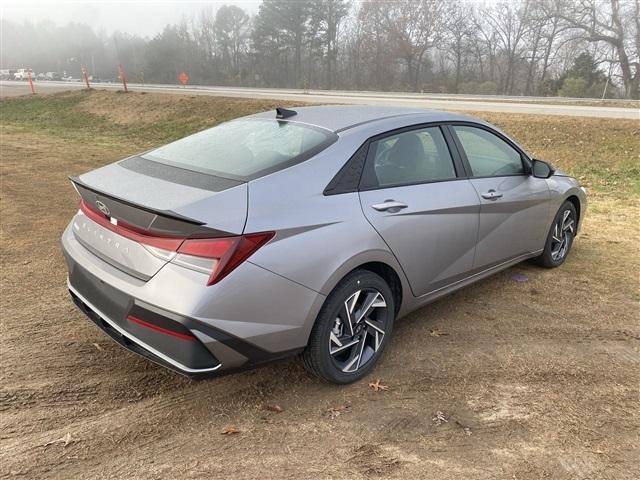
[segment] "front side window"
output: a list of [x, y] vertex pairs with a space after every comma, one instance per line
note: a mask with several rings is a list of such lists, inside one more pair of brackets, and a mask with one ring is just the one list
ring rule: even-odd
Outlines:
[[212, 128], [181, 139], [146, 153], [144, 158], [192, 170], [242, 180], [247, 180], [285, 167], [319, 152], [335, 140], [335, 135], [330, 132], [301, 124], [263, 119], [243, 119], [224, 123]]
[[368, 158], [368, 175], [365, 175], [365, 187], [371, 188], [412, 184], [451, 179], [456, 177], [453, 161], [442, 133], [439, 127], [431, 127], [422, 129], [409, 131], [389, 136], [372, 142], [369, 147]]
[[486, 177], [512, 175], [524, 174], [524, 169], [520, 153], [499, 137], [481, 128], [457, 125], [453, 127], [465, 152], [474, 177]]

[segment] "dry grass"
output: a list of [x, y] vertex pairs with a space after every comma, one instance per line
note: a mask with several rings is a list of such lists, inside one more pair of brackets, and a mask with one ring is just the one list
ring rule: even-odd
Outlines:
[[[68, 299], [58, 237], [77, 205], [77, 197], [65, 178], [233, 116], [273, 107], [275, 102], [107, 93], [102, 92], [2, 101], [1, 141], [2, 185], [0, 204], [2, 228], [0, 427], [0, 476], [27, 478], [395, 478], [635, 479], [640, 477], [638, 435], [640, 428], [640, 366], [637, 133], [637, 125], [623, 121], [484, 114], [537, 154], [572, 172], [584, 172], [592, 197], [583, 231], [566, 263], [558, 270], [543, 270], [524, 263], [413, 313], [398, 324], [384, 359], [371, 376], [390, 388], [376, 393], [365, 381], [345, 387], [328, 386], [307, 375], [295, 360], [200, 383], [187, 381], [120, 349], [82, 317]], [[262, 404], [283, 406], [282, 414], [257, 408]], [[229, 424], [241, 431], [233, 436], [219, 434]], [[529, 277], [526, 283], [511, 281], [514, 271]], [[449, 335], [431, 336], [430, 330], [439, 330]]]

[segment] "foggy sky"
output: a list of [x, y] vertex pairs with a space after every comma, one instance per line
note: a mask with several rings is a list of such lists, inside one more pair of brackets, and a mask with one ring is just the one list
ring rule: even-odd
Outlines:
[[160, 32], [167, 24], [178, 23], [185, 14], [188, 18], [208, 6], [212, 6], [214, 10], [224, 4], [233, 4], [241, 7], [251, 14], [256, 14], [261, 0], [214, 0], [190, 1], [168, 0], [164, 1], [152, 0], [148, 1], [140, 0], [82, 0], [5, 0], [0, 3], [0, 16], [9, 20], [21, 22], [25, 20], [36, 22], [49, 19], [58, 25], [64, 25], [70, 22], [86, 23], [96, 31], [103, 29], [109, 34], [117, 30], [144, 36], [152, 36]]

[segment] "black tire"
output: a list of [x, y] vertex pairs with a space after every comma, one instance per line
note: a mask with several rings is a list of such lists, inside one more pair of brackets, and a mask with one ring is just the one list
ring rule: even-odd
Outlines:
[[[327, 298], [312, 330], [308, 344], [302, 355], [305, 368], [311, 373], [331, 383], [346, 384], [362, 379], [372, 370], [382, 354], [392, 332], [395, 315], [394, 297], [388, 284], [379, 275], [367, 270], [356, 270], [344, 278], [334, 289]], [[347, 322], [340, 320], [350, 317], [357, 318], [373, 295], [376, 307], [366, 309], [370, 314], [364, 316], [360, 322], [351, 322], [354, 328], [349, 328]], [[355, 371], [347, 371], [355, 367], [349, 364], [355, 357], [349, 356], [342, 362], [341, 356], [357, 354], [358, 345], [362, 345]], [[334, 339], [343, 341], [342, 345], [347, 345], [357, 338], [361, 339], [354, 347], [343, 350], [343, 346], [335, 343]], [[346, 300], [353, 301], [354, 309], [353, 315], [348, 314]], [[331, 347], [340, 353], [330, 354]], [[376, 292], [382, 296], [383, 302], [376, 296]], [[356, 332], [353, 336], [349, 337], [349, 332]]]
[[[534, 263], [546, 268], [555, 268], [563, 264], [569, 253], [577, 230], [577, 216], [575, 207], [571, 202], [565, 201], [561, 206], [553, 220], [548, 233], [543, 252], [541, 255], [533, 259]], [[565, 239], [566, 243], [561, 254], [556, 253], [561, 239]], [[563, 222], [567, 226], [569, 220], [572, 221], [572, 227], [562, 231]], [[557, 236], [557, 231], [561, 231], [562, 236]], [[568, 220], [565, 219], [568, 211]], [[559, 230], [555, 230], [558, 226]]]

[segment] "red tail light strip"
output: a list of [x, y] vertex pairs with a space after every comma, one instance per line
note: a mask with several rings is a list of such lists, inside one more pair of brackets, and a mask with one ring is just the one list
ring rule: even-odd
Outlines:
[[168, 335], [188, 341], [195, 341], [196, 337], [189, 334], [185, 334], [177, 332], [164, 328], [141, 319], [132, 315], [128, 315], [127, 319], [132, 322], [163, 334]]
[[105, 215], [89, 207], [83, 199], [80, 203], [80, 210], [89, 218], [100, 225], [124, 237], [146, 245], [172, 251], [176, 251], [185, 238], [165, 237], [141, 233], [137, 231], [125, 224], [114, 225]]

